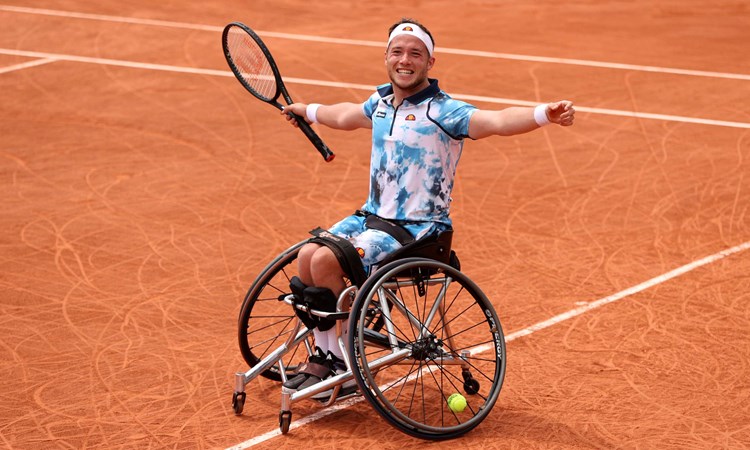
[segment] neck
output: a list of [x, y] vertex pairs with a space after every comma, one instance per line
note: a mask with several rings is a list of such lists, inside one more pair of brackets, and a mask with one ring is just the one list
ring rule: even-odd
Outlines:
[[392, 83], [394, 95], [393, 100], [393, 104], [396, 106], [400, 106], [405, 98], [409, 97], [421, 91], [426, 88], [430, 85], [429, 81], [426, 77], [419, 85], [412, 87], [406, 88], [402, 88], [398, 86], [394, 83]]

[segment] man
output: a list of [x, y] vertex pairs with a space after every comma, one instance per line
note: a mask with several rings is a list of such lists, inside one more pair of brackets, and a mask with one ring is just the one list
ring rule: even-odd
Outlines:
[[[364, 103], [343, 103], [327, 105], [297, 103], [290, 105], [282, 112], [293, 125], [298, 126], [289, 111], [306, 118], [309, 123], [319, 123], [335, 129], [346, 130], [369, 128], [373, 129], [369, 196], [361, 211], [344, 219], [329, 229], [329, 233], [346, 239], [355, 247], [366, 272], [404, 244], [403, 231], [408, 232], [407, 238], [417, 239], [451, 228], [449, 209], [455, 171], [465, 138], [478, 139], [494, 135], [508, 136], [529, 132], [549, 123], [567, 126], [573, 125], [575, 111], [571, 101], [562, 101], [531, 107], [512, 107], [497, 111], [486, 111], [450, 98], [428, 74], [435, 62], [433, 35], [422, 25], [413, 19], [403, 19], [391, 27], [385, 55], [385, 65], [391, 83], [383, 85]], [[292, 291], [306, 303], [329, 309], [345, 286], [344, 276], [351, 278], [351, 273], [342, 269], [341, 256], [325, 241], [305, 245], [298, 254], [299, 277], [292, 282]], [[335, 330], [328, 324], [314, 329], [317, 350], [306, 370], [284, 384], [287, 388], [302, 389], [344, 370], [343, 355], [336, 339]], [[384, 218], [401, 233], [388, 233], [385, 227], [372, 225]]]

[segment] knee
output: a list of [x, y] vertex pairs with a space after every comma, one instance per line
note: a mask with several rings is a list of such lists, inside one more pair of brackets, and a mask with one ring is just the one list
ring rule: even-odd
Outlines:
[[343, 276], [344, 274], [337, 257], [335, 255], [328, 247], [322, 246], [315, 251], [310, 260], [310, 268], [314, 279], [323, 276]]
[[305, 285], [312, 285], [313, 281], [311, 273], [311, 261], [313, 256], [320, 246], [316, 244], [308, 243], [301, 247], [297, 255], [297, 261], [299, 277]]
[[297, 256], [299, 265], [305, 267], [309, 267], [311, 263], [313, 256], [317, 250], [321, 248], [321, 245], [309, 243], [302, 246]]

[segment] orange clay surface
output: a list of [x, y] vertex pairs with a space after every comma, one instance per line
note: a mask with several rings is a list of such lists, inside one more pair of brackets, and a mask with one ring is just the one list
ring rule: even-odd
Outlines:
[[[423, 442], [393, 430], [365, 401], [327, 415], [314, 403], [294, 404], [294, 420], [321, 418], [277, 436], [280, 386], [263, 378], [250, 383], [244, 415], [235, 417], [230, 404], [235, 372], [247, 370], [236, 343], [237, 316], [246, 289], [266, 263], [317, 225], [328, 226], [363, 204], [368, 185], [369, 133], [317, 129], [338, 157], [328, 165], [273, 108], [254, 99], [231, 77], [221, 52], [220, 29], [235, 19], [263, 31], [385, 42], [387, 27], [404, 15], [416, 17], [431, 29], [438, 47], [433, 75], [449, 93], [506, 100], [472, 100], [480, 109], [504, 108], [508, 100], [534, 102], [570, 99], [579, 107], [575, 126], [466, 143], [453, 196], [454, 244], [465, 272], [492, 298], [507, 335], [750, 240], [750, 8], [746, 1], [465, 1], [134, 1], [30, 0], [0, 4], [0, 447], [19, 449], [226, 448], [259, 437], [249, 448], [376, 448], [381, 449], [480, 448], [748, 448], [750, 438], [750, 251], [739, 251], [606, 305], [508, 342], [508, 370], [501, 397], [489, 417], [469, 435], [448, 443]], [[311, 84], [288, 83], [293, 98], [303, 102], [362, 102], [372, 90], [357, 88], [386, 82], [382, 47], [268, 37], [284, 77], [314, 80]], [[701, 74], [533, 60], [531, 56], [708, 72]], [[519, 59], [441, 52], [440, 48], [525, 55]], [[600, 110], [657, 114], [676, 118], [613, 115]], [[696, 118], [741, 124], [693, 123], [679, 118]], [[161, 64], [187, 69], [182, 72], [133, 63]], [[323, 82], [349, 83], [344, 87], [325, 86]]]

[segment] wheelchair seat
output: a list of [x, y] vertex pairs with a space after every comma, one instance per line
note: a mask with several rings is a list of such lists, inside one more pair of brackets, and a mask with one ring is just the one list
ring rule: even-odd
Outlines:
[[391, 262], [401, 259], [413, 257], [417, 257], [431, 259], [451, 266], [460, 271], [460, 264], [455, 252], [451, 249], [453, 230], [446, 230], [439, 233], [430, 235], [402, 247], [391, 254], [378, 264], [380, 268]]

